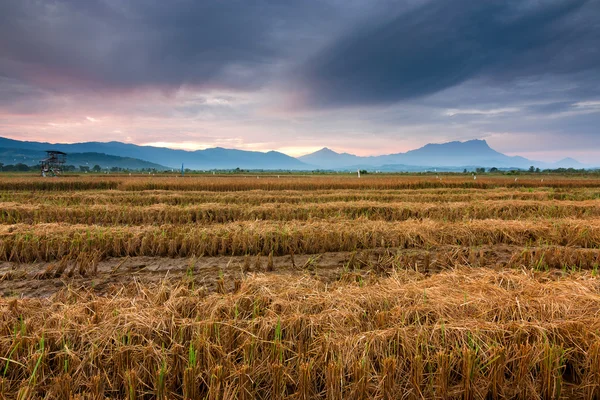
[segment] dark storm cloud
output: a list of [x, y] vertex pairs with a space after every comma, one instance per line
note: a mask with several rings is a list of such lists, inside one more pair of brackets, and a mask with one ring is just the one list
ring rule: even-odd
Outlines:
[[302, 38], [301, 28], [317, 18], [326, 18], [333, 9], [323, 2], [285, 2], [273, 0], [152, 0], [148, 1], [118, 0], [91, 1], [85, 0], [5, 0], [0, 3], [0, 75], [45, 87], [63, 89], [68, 88], [128, 89], [143, 86], [172, 87], [184, 84], [212, 87], [247, 89], [258, 87], [267, 79], [273, 65], [277, 64], [288, 47]]
[[493, 85], [505, 85], [520, 79], [533, 80], [554, 76], [575, 83], [570, 90], [591, 96], [598, 95], [598, 87], [600, 64], [600, 0], [509, 1], [503, 0], [476, 1], [468, 0], [431, 0], [421, 6], [393, 17], [381, 16], [351, 30], [315, 56], [300, 69], [302, 86], [307, 88], [308, 101], [317, 106], [361, 105], [389, 103], [430, 95], [476, 78]]

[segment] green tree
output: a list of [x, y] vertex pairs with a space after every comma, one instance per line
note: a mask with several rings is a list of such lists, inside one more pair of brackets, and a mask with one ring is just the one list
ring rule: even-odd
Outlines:
[[30, 167], [27, 165], [23, 163], [18, 163], [16, 164], [15, 165], [15, 169], [16, 171], [25, 172], [30, 170]]
[[101, 172], [101, 167], [97, 164], [91, 169], [95, 172]]
[[535, 168], [534, 166], [530, 166], [529, 170], [528, 171], [528, 172], [533, 173], [535, 172]]

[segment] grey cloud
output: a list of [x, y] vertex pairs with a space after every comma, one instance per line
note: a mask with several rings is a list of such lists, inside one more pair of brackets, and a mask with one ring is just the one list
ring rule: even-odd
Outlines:
[[[137, 137], [151, 136], [153, 140], [205, 140], [198, 136], [221, 133], [257, 143], [265, 140], [316, 145], [353, 141], [355, 148], [387, 149], [402, 141], [417, 142], [507, 136], [510, 140], [527, 135], [564, 138], [560, 145], [544, 142], [546, 148], [570, 146], [588, 149], [598, 133], [600, 113], [576, 103], [600, 101], [600, 23], [600, 0], [338, 0], [0, 0], [0, 118], [0, 131], [29, 135], [35, 128], [17, 126], [16, 120], [44, 126], [56, 119], [82, 120], [89, 115], [120, 131], [122, 121], [133, 115], [140, 118]], [[287, 96], [296, 94], [286, 84], [307, 95], [308, 109], [285, 108]], [[222, 103], [213, 96], [232, 95]], [[485, 113], [505, 109], [516, 111]], [[453, 115], [448, 110], [463, 111]]]
[[532, 114], [545, 114], [550, 115], [572, 111], [574, 108], [574, 103], [567, 101], [559, 101], [557, 102], [552, 102], [540, 104], [532, 105], [526, 108], [526, 112]]
[[373, 19], [351, 30], [318, 53], [298, 71], [302, 87], [308, 87], [308, 101], [315, 106], [369, 105], [391, 103], [430, 95], [475, 79], [483, 80], [488, 85], [505, 85], [520, 80], [536, 80], [552, 75], [566, 77], [577, 84], [569, 90], [580, 90], [590, 95], [599, 95], [590, 87], [598, 89], [600, 62], [600, 25], [597, 21], [600, 10], [600, 0], [560, 0], [532, 2], [498, 0], [482, 1], [461, 0], [455, 1], [431, 0], [421, 6], [391, 17]]
[[323, 20], [335, 13], [335, 7], [325, 2], [313, 1], [299, 2], [268, 0], [179, 0], [119, 1], [57, 0], [53, 1], [29, 0], [5, 0], [0, 5], [0, 75], [60, 90], [71, 87], [77, 89], [128, 89], [149, 86], [171, 88], [187, 84], [211, 88], [215, 87], [247, 90], [259, 87], [267, 81], [274, 65], [278, 63], [288, 47], [294, 47], [296, 38], [301, 38], [304, 21]]

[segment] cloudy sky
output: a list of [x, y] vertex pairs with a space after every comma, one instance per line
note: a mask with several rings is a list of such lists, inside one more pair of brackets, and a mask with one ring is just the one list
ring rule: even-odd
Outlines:
[[291, 155], [305, 154], [324, 146], [361, 155], [385, 154], [413, 149], [427, 143], [482, 138], [498, 151], [550, 162], [568, 156], [594, 164], [600, 157], [600, 0], [187, 0], [1, 0], [0, 5], [0, 136], [23, 140], [41, 140], [53, 142], [104, 141], [115, 140], [188, 149], [220, 147], [256, 150], [279, 150]]

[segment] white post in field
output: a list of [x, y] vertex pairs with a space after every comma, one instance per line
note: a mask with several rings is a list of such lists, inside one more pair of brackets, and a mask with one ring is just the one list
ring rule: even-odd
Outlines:
[[358, 178], [360, 178], [360, 170], [357, 170]]

